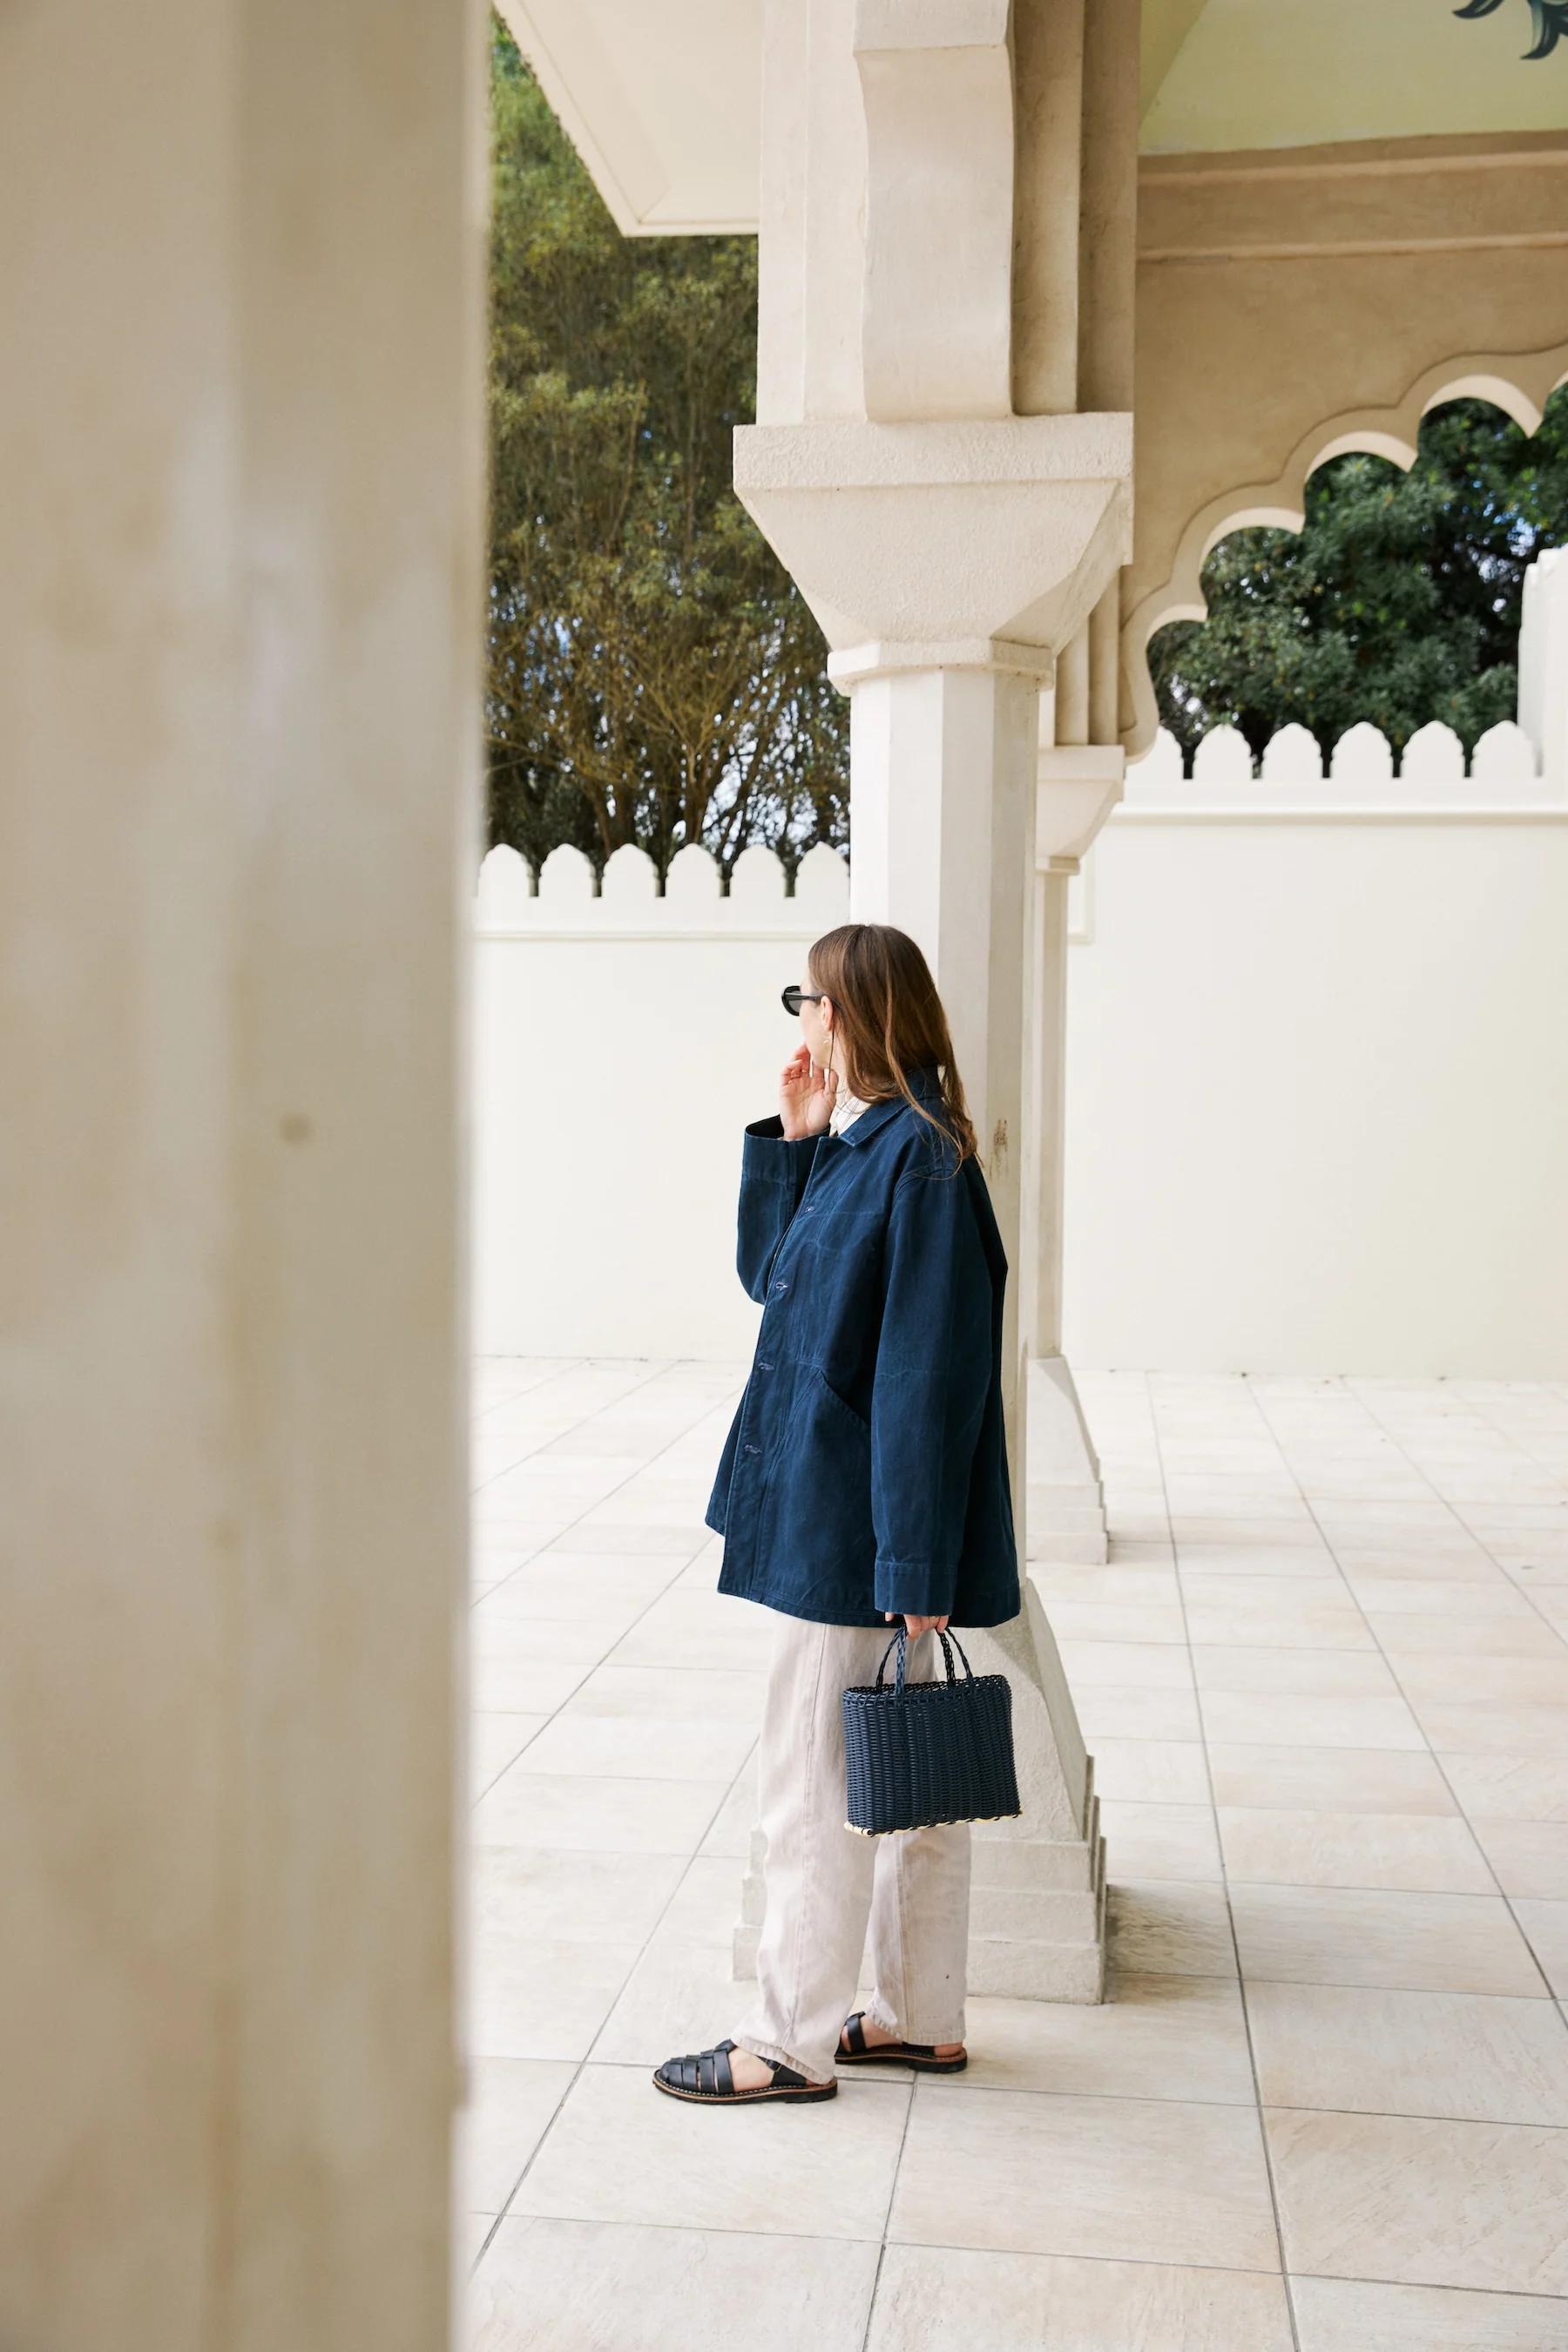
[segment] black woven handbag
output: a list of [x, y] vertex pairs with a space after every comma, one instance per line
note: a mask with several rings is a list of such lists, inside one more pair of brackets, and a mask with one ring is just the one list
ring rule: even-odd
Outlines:
[[[1021, 1811], [1013, 1747], [1010, 1685], [1003, 1674], [975, 1677], [961, 1647], [945, 1631], [939, 1633], [946, 1660], [946, 1680], [907, 1681], [907, 1629], [900, 1625], [879, 1663], [875, 1685], [844, 1690], [842, 1712], [847, 1758], [847, 1827], [868, 1835], [961, 1821], [1016, 1817]], [[899, 1652], [895, 1685], [885, 1685], [885, 1667], [895, 1645]], [[953, 1647], [963, 1663], [963, 1679], [955, 1676]]]

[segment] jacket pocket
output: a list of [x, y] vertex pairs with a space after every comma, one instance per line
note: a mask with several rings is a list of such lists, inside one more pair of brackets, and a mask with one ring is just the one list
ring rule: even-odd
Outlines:
[[868, 1466], [870, 1433], [869, 1423], [832, 1385], [819, 1367], [813, 1364], [805, 1367], [820, 1390], [828, 1408], [842, 1417], [851, 1431], [864, 1440]]
[[868, 1607], [876, 1542], [871, 1504], [869, 1425], [827, 1381], [816, 1365], [803, 1362], [783, 1449], [770, 1466], [765, 1502], [764, 1554], [781, 1579], [799, 1593], [824, 1578], [834, 1580], [857, 1571], [864, 1575]]

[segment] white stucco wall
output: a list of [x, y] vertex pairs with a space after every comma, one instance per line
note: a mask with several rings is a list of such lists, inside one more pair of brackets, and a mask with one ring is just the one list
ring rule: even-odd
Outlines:
[[[1168, 746], [1140, 768], [1088, 864], [1069, 971], [1067, 1342], [1081, 1366], [1568, 1378], [1568, 809], [1510, 729], [1491, 738], [1468, 778], [1453, 740], [1434, 730], [1393, 775], [1381, 740], [1360, 730], [1325, 780], [1300, 733], [1278, 737], [1255, 783], [1235, 741], [1211, 737], [1196, 779], [1184, 779]], [[481, 1347], [529, 1353], [738, 1356], [750, 1349], [758, 1314], [733, 1276], [734, 1201], [743, 1124], [773, 1109], [777, 1069], [799, 1034], [777, 1002], [814, 936], [847, 917], [847, 877], [831, 853], [817, 851], [794, 900], [772, 856], [753, 852], [728, 899], [702, 852], [684, 852], [663, 899], [645, 859], [622, 852], [598, 899], [583, 861], [557, 852], [533, 897], [521, 861], [500, 853], [487, 866], [477, 952], [476, 1326]]]
[[1067, 1193], [1067, 1344], [1070, 1360], [1097, 1366], [1554, 1378], [1568, 1376], [1568, 824], [1538, 822], [1247, 820], [1194, 824], [1114, 819], [1091, 853], [1091, 939], [1074, 953], [1070, 975]]

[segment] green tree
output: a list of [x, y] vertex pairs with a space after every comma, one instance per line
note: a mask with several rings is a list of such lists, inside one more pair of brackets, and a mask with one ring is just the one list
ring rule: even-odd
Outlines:
[[847, 840], [847, 706], [826, 681], [822, 632], [731, 488], [732, 426], [752, 419], [756, 355], [756, 257], [753, 238], [623, 238], [509, 37], [498, 25], [492, 38], [493, 203], [490, 368], [491, 531], [487, 677], [490, 835], [537, 861], [562, 841], [577, 845], [598, 865], [622, 843], [639, 843], [662, 872], [679, 846], [700, 840], [729, 867], [741, 848], [761, 840], [793, 860], [817, 839]]
[[1207, 730], [1225, 722], [1240, 728], [1256, 753], [1277, 729], [1293, 720], [1311, 730], [1326, 751], [1354, 722], [1372, 720], [1398, 750], [1422, 723], [1442, 719], [1470, 747], [1489, 726], [1515, 715], [1517, 644], [1523, 571], [1541, 548], [1568, 541], [1568, 386], [1553, 394], [1539, 433], [1531, 438], [1494, 406], [1468, 399], [1436, 408], [1422, 423], [1416, 460], [1407, 474], [1387, 460], [1352, 453], [1329, 461], [1308, 480], [1302, 532], [1260, 528], [1237, 530], [1215, 545], [1203, 570], [1207, 622], [1171, 624], [1152, 641], [1151, 666], [1163, 719], [1189, 754]]

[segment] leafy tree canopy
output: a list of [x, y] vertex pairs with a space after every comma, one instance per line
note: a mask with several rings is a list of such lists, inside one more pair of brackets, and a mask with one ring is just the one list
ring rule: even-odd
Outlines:
[[1163, 719], [1189, 754], [1207, 730], [1225, 722], [1239, 727], [1257, 753], [1275, 730], [1293, 720], [1311, 730], [1326, 751], [1357, 720], [1375, 723], [1398, 750], [1422, 723], [1442, 719], [1470, 747], [1488, 727], [1516, 713], [1516, 648], [1524, 569], [1541, 548], [1568, 541], [1568, 386], [1553, 395], [1533, 438], [1492, 405], [1465, 399], [1432, 411], [1422, 424], [1416, 460], [1407, 474], [1387, 460], [1353, 453], [1329, 461], [1308, 480], [1302, 532], [1260, 528], [1237, 530], [1215, 545], [1203, 571], [1207, 622], [1171, 624], [1153, 638], [1150, 661]]
[[508, 35], [497, 24], [492, 43], [493, 201], [490, 367], [491, 533], [487, 686], [491, 835], [537, 861], [563, 840], [582, 847], [597, 866], [622, 843], [640, 843], [662, 871], [678, 847], [701, 840], [729, 866], [741, 847], [763, 840], [793, 858], [817, 839], [847, 839], [847, 705], [826, 680], [824, 638], [785, 572], [731, 493], [731, 427], [752, 419], [756, 352], [756, 253], [751, 237], [623, 238]]

